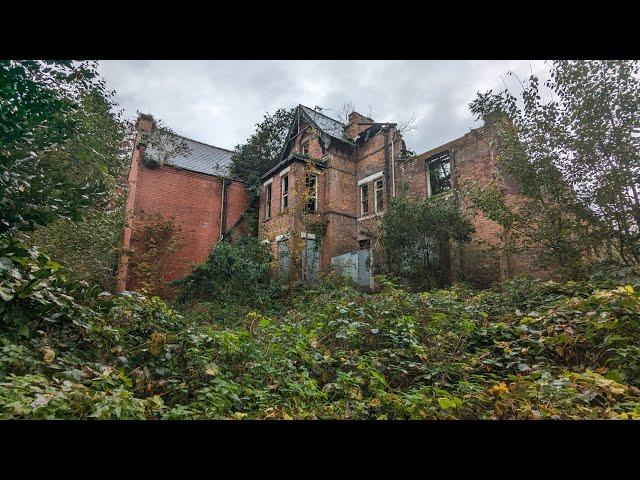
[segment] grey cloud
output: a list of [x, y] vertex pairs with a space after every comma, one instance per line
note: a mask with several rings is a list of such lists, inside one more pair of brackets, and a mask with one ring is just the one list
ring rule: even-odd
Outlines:
[[266, 112], [274, 112], [277, 108], [294, 106], [300, 103], [313, 107], [317, 105], [325, 108], [325, 113], [336, 117], [344, 101], [353, 101], [358, 111], [368, 115], [370, 108], [376, 121], [403, 122], [416, 113], [415, 130], [405, 136], [408, 148], [422, 152], [460, 136], [479, 124], [474, 121], [467, 107], [478, 91], [504, 89], [504, 82], [518, 92], [517, 80], [505, 74], [512, 70], [522, 79], [532, 71], [544, 78], [548, 67], [541, 61], [190, 61], [101, 61], [100, 67], [109, 87], [116, 90], [116, 99], [131, 118], [137, 110], [154, 114], [178, 133], [219, 147], [230, 148], [245, 141]]

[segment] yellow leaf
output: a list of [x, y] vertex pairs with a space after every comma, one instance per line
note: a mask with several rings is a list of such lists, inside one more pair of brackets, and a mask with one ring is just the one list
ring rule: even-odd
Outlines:
[[488, 392], [492, 394], [499, 395], [505, 393], [509, 393], [509, 389], [505, 383], [504, 382], [500, 382], [500, 383], [488, 389]]
[[205, 372], [208, 375], [212, 376], [216, 376], [219, 372], [219, 367], [213, 362], [206, 365]]
[[47, 363], [51, 363], [54, 361], [55, 357], [55, 353], [51, 348], [47, 347], [46, 346], [43, 350], [44, 354], [44, 361]]

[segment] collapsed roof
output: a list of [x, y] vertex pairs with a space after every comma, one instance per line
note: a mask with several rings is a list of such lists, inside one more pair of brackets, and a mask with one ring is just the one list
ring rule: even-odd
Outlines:
[[300, 104], [295, 110], [294, 114], [280, 157], [281, 161], [287, 157], [289, 152], [289, 146], [292, 140], [300, 131], [300, 121], [306, 122], [318, 130], [319, 137], [325, 149], [329, 147], [333, 141], [338, 141], [348, 145], [353, 145], [353, 141], [346, 136], [345, 131], [346, 125], [315, 110]]

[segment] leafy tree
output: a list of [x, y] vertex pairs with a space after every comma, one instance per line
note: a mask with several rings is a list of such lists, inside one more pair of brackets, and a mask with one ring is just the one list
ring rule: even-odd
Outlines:
[[547, 261], [555, 257], [561, 268], [575, 264], [592, 252], [629, 265], [640, 263], [639, 231], [640, 205], [638, 194], [640, 178], [640, 87], [637, 61], [564, 61], [553, 61], [550, 78], [545, 84], [553, 98], [543, 102], [539, 89], [539, 81], [534, 75], [524, 84], [520, 101], [507, 90], [495, 94], [491, 91], [481, 94], [469, 105], [472, 112], [495, 126], [501, 149], [500, 163], [503, 171], [517, 186], [528, 202], [526, 207], [518, 210], [478, 197], [480, 208], [509, 228], [521, 239], [544, 245], [548, 250]]
[[111, 93], [105, 91], [104, 81], [98, 77], [96, 62], [52, 61], [1, 61], [0, 66], [0, 233], [31, 228], [36, 224], [44, 225], [59, 217], [80, 218], [81, 211], [101, 198], [113, 177], [113, 139], [122, 135], [116, 114], [112, 114], [112, 128], [104, 128], [104, 121], [96, 121], [95, 110], [109, 111], [113, 105]]
[[[88, 134], [81, 139], [70, 139], [64, 149], [77, 159], [84, 155], [95, 155], [99, 152], [105, 158], [101, 166], [105, 193], [96, 198], [93, 207], [87, 211], [81, 219], [58, 218], [49, 224], [36, 226], [33, 232], [25, 232], [21, 238], [29, 245], [40, 247], [68, 269], [69, 275], [76, 279], [99, 285], [105, 290], [114, 291], [118, 259], [121, 252], [122, 234], [125, 221], [124, 209], [125, 197], [122, 193], [127, 187], [127, 175], [132, 143], [133, 125], [128, 122], [122, 122], [111, 112], [112, 104], [100, 95], [92, 94], [82, 98], [82, 109], [77, 113], [82, 116], [83, 130]], [[87, 171], [72, 171], [72, 163], [69, 174], [82, 177]], [[76, 170], [81, 167], [76, 164]]]
[[272, 115], [266, 112], [263, 122], [256, 124], [256, 130], [246, 142], [236, 146], [236, 152], [232, 158], [234, 165], [234, 173], [240, 178], [247, 182], [250, 193], [257, 197], [260, 177], [278, 163], [282, 151], [282, 147], [289, 129], [293, 114], [295, 109], [284, 109], [280, 108]]
[[431, 287], [445, 283], [448, 250], [450, 240], [462, 242], [469, 241], [473, 232], [473, 227], [469, 221], [463, 217], [453, 198], [430, 198], [418, 201], [410, 199], [405, 191], [390, 200], [388, 209], [382, 222], [380, 240], [386, 256], [388, 270], [395, 275], [409, 278], [416, 286]]

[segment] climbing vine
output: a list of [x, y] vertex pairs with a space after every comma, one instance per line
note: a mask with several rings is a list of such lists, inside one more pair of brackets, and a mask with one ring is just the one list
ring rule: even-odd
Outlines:
[[183, 246], [177, 237], [179, 230], [176, 226], [173, 217], [165, 218], [159, 213], [143, 215], [140, 227], [141, 235], [138, 259], [135, 265], [135, 273], [139, 280], [141, 288], [145, 290], [148, 294], [161, 296], [167, 292], [167, 283], [162, 274], [166, 267], [166, 261], [171, 254], [177, 252]]

